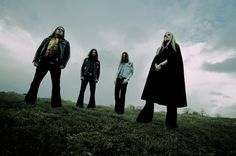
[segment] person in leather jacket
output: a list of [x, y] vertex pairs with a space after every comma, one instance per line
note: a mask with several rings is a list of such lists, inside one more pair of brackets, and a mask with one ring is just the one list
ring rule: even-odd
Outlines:
[[64, 69], [70, 57], [70, 45], [68, 41], [64, 38], [65, 34], [65, 30], [62, 26], [58, 26], [54, 31], [49, 37], [45, 38], [37, 50], [35, 56], [33, 60], [34, 66], [36, 66], [36, 72], [34, 78], [32, 82], [29, 90], [25, 97], [25, 102], [29, 104], [35, 104], [37, 97], [38, 90], [41, 82], [49, 70], [50, 71], [50, 76], [51, 74], [52, 84], [51, 107], [60, 107], [61, 105], [60, 87], [60, 83], [61, 69]]
[[98, 82], [100, 74], [100, 62], [98, 59], [98, 53], [96, 49], [91, 49], [89, 53], [87, 58], [85, 58], [81, 68], [81, 86], [79, 96], [77, 101], [76, 106], [80, 106], [78, 107], [83, 108], [84, 102], [84, 95], [88, 82], [90, 86], [90, 99], [87, 107], [90, 108], [95, 108], [96, 106], [95, 97], [96, 83]]

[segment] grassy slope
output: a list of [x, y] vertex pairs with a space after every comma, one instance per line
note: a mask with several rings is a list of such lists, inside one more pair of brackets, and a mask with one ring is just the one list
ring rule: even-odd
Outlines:
[[50, 107], [50, 103], [49, 99], [39, 99], [37, 106], [28, 106], [23, 101], [23, 95], [11, 92], [0, 92], [0, 155], [93, 155], [236, 155], [236, 119], [218, 118], [204, 117], [192, 114], [186, 114], [178, 115], [178, 119], [179, 129], [169, 130], [164, 127], [165, 113], [154, 113], [154, 122], [146, 124], [136, 123], [135, 119], [140, 110], [126, 109], [125, 115], [116, 115], [113, 110], [113, 107], [97, 106], [95, 110], [85, 109], [80, 109], [74, 106], [74, 103], [68, 101], [63, 103], [63, 107], [54, 109]]

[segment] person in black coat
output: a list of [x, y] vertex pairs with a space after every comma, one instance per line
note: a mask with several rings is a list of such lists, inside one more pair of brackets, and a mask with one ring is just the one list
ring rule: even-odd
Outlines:
[[158, 48], [157, 53], [152, 62], [148, 76], [146, 82], [141, 98], [142, 100], [146, 100], [146, 104], [139, 114], [136, 120], [138, 122], [151, 122], [153, 118], [154, 107], [154, 103], [157, 103], [161, 105], [165, 105], [167, 107], [166, 122], [166, 127], [173, 128], [177, 127], [177, 107], [186, 107], [187, 103], [185, 87], [184, 70], [180, 47], [176, 42], [174, 37], [172, 33], [166, 32], [164, 36], [164, 40], [160, 48]]
[[85, 58], [81, 68], [81, 86], [79, 96], [77, 101], [76, 106], [80, 106], [78, 107], [83, 108], [84, 102], [84, 95], [88, 82], [90, 86], [90, 99], [87, 107], [90, 108], [95, 108], [96, 106], [95, 97], [96, 83], [98, 82], [100, 74], [100, 62], [98, 59], [98, 54], [96, 49], [92, 49], [89, 53], [87, 58]]
[[70, 57], [70, 45], [68, 41], [64, 38], [65, 34], [65, 30], [62, 26], [58, 26], [55, 30], [49, 37], [45, 38], [37, 50], [34, 58], [33, 62], [36, 67], [36, 72], [34, 78], [32, 82], [29, 90], [25, 97], [25, 102], [28, 104], [35, 104], [37, 97], [38, 90], [41, 82], [47, 73], [49, 71], [50, 71], [52, 82], [52, 87], [51, 106], [54, 107], [60, 107], [61, 105], [60, 87], [60, 83], [61, 69], [64, 69]]

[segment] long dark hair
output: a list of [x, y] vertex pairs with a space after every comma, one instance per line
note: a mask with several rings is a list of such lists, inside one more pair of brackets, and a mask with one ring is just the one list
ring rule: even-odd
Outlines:
[[56, 30], [59, 28], [63, 29], [63, 35], [64, 36], [60, 37], [64, 39], [65, 34], [65, 30], [64, 27], [60, 26], [58, 26], [50, 36], [50, 37], [54, 37], [55, 35]]
[[[98, 60], [98, 53], [96, 49], [91, 49], [88, 55], [89, 60], [90, 59], [93, 59]], [[92, 52], [95, 51], [96, 54], [95, 59], [92, 55]]]
[[[129, 61], [129, 57], [127, 52], [123, 52], [121, 56], [121, 60], [120, 63], [128, 63]], [[123, 54], [125, 54], [125, 58], [123, 58]]]

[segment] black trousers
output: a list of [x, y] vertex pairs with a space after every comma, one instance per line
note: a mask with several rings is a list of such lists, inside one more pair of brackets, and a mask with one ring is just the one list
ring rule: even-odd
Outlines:
[[117, 78], [115, 88], [115, 112], [119, 114], [123, 114], [124, 112], [125, 103], [125, 99], [127, 87], [127, 82], [126, 84], [122, 84], [122, 83], [125, 78], [120, 79], [118, 78]]
[[[153, 118], [154, 108], [154, 102], [148, 101], [146, 101], [146, 103], [144, 107], [140, 112], [136, 120], [138, 122], [142, 122], [144, 123], [151, 122]], [[165, 123], [167, 127], [172, 127], [170, 128], [174, 127], [173, 128], [177, 126], [177, 107], [175, 106], [170, 106], [172, 105], [168, 106], [167, 107], [166, 119]]]
[[51, 104], [52, 107], [60, 107], [61, 105], [60, 85], [60, 83], [61, 69], [58, 64], [50, 64], [50, 63], [46, 61], [42, 61], [38, 66], [36, 69], [36, 73], [35, 74], [29, 90], [25, 97], [25, 101], [28, 103], [34, 104], [36, 102], [37, 98], [38, 90], [41, 82], [47, 73], [49, 70], [50, 72], [52, 84]]
[[138, 122], [146, 123], [151, 122], [152, 122], [153, 118], [154, 108], [154, 102], [148, 101], [147, 100], [143, 109], [142, 109], [138, 115], [137, 119], [135, 120]]
[[90, 76], [85, 76], [84, 79], [83, 81], [82, 79], [80, 91], [76, 105], [77, 106], [81, 107], [82, 108], [83, 108], [84, 102], [84, 94], [88, 83], [89, 83], [90, 89], [90, 99], [87, 107], [90, 108], [94, 108], [96, 107], [95, 96], [96, 85], [95, 78]]
[[166, 122], [166, 126], [169, 127], [174, 127], [172, 128], [177, 127], [177, 107], [175, 106], [167, 106]]

